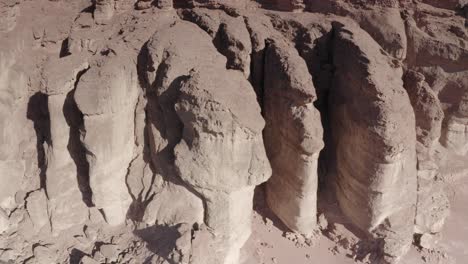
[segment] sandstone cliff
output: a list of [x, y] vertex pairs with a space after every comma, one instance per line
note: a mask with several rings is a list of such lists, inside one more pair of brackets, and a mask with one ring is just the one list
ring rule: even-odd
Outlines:
[[277, 219], [276, 226], [296, 240], [309, 244], [321, 234], [334, 239], [337, 214], [358, 238], [352, 253], [354, 260], [375, 263], [396, 263], [404, 259], [412, 244], [424, 249], [439, 236], [450, 213], [449, 182], [453, 180], [454, 168], [465, 168], [468, 152], [468, 5], [467, 1], [341, 0], [310, 1], [306, 0], [187, 0], [37, 0], [0, 0], [0, 263], [178, 263], [229, 264], [248, 263], [249, 238], [256, 235], [251, 218], [263, 212], [257, 203], [263, 200], [271, 215], [263, 214], [264, 219]]

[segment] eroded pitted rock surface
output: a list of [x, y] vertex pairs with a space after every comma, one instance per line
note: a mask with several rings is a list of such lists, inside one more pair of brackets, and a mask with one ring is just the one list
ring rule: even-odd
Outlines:
[[[355, 262], [361, 259], [382, 263], [398, 262], [409, 249], [414, 235], [417, 246], [437, 251], [436, 239], [443, 230], [450, 211], [448, 185], [460, 172], [468, 151], [468, 82], [466, 1], [327, 0], [323, 1], [127, 0], [40, 0], [36, 1], [0, 0], [0, 240], [0, 263], [180, 263], [227, 264], [269, 262], [270, 257], [252, 262], [253, 254], [261, 258], [260, 250], [247, 241], [250, 235], [259, 236], [252, 224], [252, 215], [263, 214], [254, 203], [263, 195], [274, 216], [263, 215], [265, 222], [277, 217], [276, 227], [297, 245], [314, 243], [309, 239], [320, 230], [339, 244], [344, 242]], [[338, 240], [337, 231], [344, 222], [360, 241]], [[324, 194], [336, 199], [343, 218], [335, 223], [334, 204], [323, 198]], [[276, 245], [274, 241], [262, 241], [263, 245]]]

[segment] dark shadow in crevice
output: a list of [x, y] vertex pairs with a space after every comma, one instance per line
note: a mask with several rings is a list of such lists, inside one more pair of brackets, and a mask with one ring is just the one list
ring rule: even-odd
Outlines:
[[61, 50], [60, 48], [59, 58], [60, 58], [67, 57], [65, 56], [71, 55], [71, 54], [68, 49], [69, 43], [69, 38], [67, 38], [63, 40], [61, 44]]
[[73, 248], [70, 253], [69, 258], [69, 264], [78, 264], [82, 263], [80, 262], [83, 257], [87, 255], [87, 254], [80, 250], [75, 248]]
[[148, 46], [148, 42], [145, 42], [141, 48], [137, 56], [137, 71], [138, 81], [140, 86], [143, 90], [144, 93], [148, 93], [150, 89], [150, 80], [148, 80], [147, 73], [150, 72], [154, 72], [155, 70], [153, 66], [154, 66], [149, 55]]
[[77, 178], [78, 186], [82, 194], [83, 202], [89, 207], [93, 207], [92, 198], [92, 192], [89, 183], [89, 164], [86, 158], [86, 153], [88, 152], [81, 142], [81, 130], [83, 130], [84, 124], [83, 114], [81, 112], [78, 108], [74, 99], [75, 90], [71, 90], [67, 95], [63, 107], [63, 113], [68, 126], [69, 126], [69, 140], [67, 148], [76, 166], [77, 172]]
[[82, 195], [83, 202], [89, 207], [93, 207], [92, 198], [92, 191], [89, 182], [89, 164], [86, 158], [87, 153], [89, 153], [81, 141], [81, 135], [84, 128], [84, 117], [82, 113], [79, 109], [74, 99], [75, 90], [80, 78], [88, 69], [84, 69], [77, 74], [75, 84], [75, 88], [67, 94], [62, 108], [63, 114], [69, 128], [69, 140], [67, 146], [69, 153], [75, 164], [77, 171], [77, 181], [79, 189]]
[[37, 161], [40, 172], [39, 174], [40, 180], [40, 187], [44, 190], [47, 196], [46, 180], [47, 162], [46, 150], [47, 151], [48, 146], [52, 146], [51, 137], [50, 116], [48, 108], [48, 96], [42, 92], [38, 92], [31, 96], [28, 102], [27, 113], [27, 118], [33, 122], [36, 138]]
[[165, 263], [171, 264], [175, 264], [179, 263], [172, 258], [173, 249], [177, 248], [176, 241], [182, 236], [178, 230], [181, 224], [172, 226], [158, 225], [136, 230], [133, 233], [144, 241], [145, 241], [148, 249], [156, 255], [165, 260], [164, 264]]
[[328, 177], [328, 169], [330, 166], [331, 137], [329, 114], [329, 96], [332, 84], [334, 74], [333, 57], [333, 30], [328, 32], [322, 30], [322, 36], [313, 40], [308, 30], [309, 29], [298, 23], [294, 25], [297, 31], [293, 40], [296, 48], [299, 54], [305, 61], [312, 79], [316, 91], [317, 99], [314, 103], [315, 108], [320, 112], [321, 119], [321, 123], [323, 130], [323, 141], [325, 145], [320, 153], [318, 163], [318, 174], [319, 190], [325, 187], [326, 184], [329, 184], [334, 181]]
[[[153, 67], [153, 63], [149, 55], [148, 46], [148, 41], [140, 48], [137, 58], [137, 75], [140, 88], [141, 86], [140, 96], [136, 106], [135, 107], [135, 121], [138, 113], [137, 111], [142, 108], [145, 113], [145, 125], [143, 129], [143, 161], [150, 169], [152, 173], [151, 186], [149, 190], [145, 193], [133, 194], [129, 186], [129, 193], [132, 197], [132, 201], [127, 212], [127, 219], [137, 222], [141, 222], [142, 220], [147, 206], [151, 202], [155, 195], [152, 191], [154, 180], [155, 182], [156, 172], [151, 157], [151, 155], [148, 120], [149, 119], [148, 112], [148, 101], [154, 100], [155, 92], [151, 90], [151, 82], [148, 78], [148, 73], [157, 71]], [[132, 172], [134, 159], [129, 166], [126, 178], [127, 184], [128, 187], [128, 177]], [[135, 134], [140, 132], [135, 130]], [[146, 104], [143, 106], [139, 105], [141, 104]]]
[[190, 4], [190, 1], [184, 0], [174, 0], [173, 3], [174, 8], [178, 8], [176, 9], [183, 8], [193, 8], [193, 4]]
[[[179, 144], [183, 137], [184, 126], [175, 110], [175, 104], [179, 95], [179, 90], [183, 82], [187, 80], [189, 76], [183, 75], [174, 79], [167, 89], [157, 95], [153, 88], [151, 93], [147, 93], [148, 102], [146, 111], [147, 115], [147, 123], [148, 145], [154, 147], [150, 149], [151, 154], [149, 157], [153, 166], [156, 170], [156, 173], [162, 176], [164, 181], [182, 186], [202, 200], [206, 212], [206, 204], [205, 200], [201, 194], [188, 184], [182, 181], [177, 172], [175, 166], [175, 159], [174, 148]], [[163, 139], [167, 141], [167, 145], [162, 149], [154, 151], [156, 143], [150, 135], [150, 125], [157, 130]], [[158, 67], [156, 76], [165, 76], [168, 66], [164, 62]], [[154, 85], [160, 88], [162, 80], [157, 78]], [[191, 141], [186, 143], [190, 145]]]
[[95, 0], [90, 1], [93, 3], [89, 6], [81, 10], [81, 13], [93, 13], [95, 9]]

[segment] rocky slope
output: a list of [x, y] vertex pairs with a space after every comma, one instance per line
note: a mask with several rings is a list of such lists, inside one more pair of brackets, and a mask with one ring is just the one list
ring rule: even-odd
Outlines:
[[432, 248], [451, 211], [447, 187], [455, 175], [465, 175], [468, 146], [468, 3], [464, 0], [433, 1], [429, 0], [331, 0], [317, 1], [295, 0], [180, 0], [37, 0], [0, 0], [0, 263], [173, 263], [234, 264], [245, 262], [251, 239], [253, 213], [272, 219], [291, 239], [311, 245], [321, 233], [340, 244], [335, 228], [343, 218], [358, 245], [349, 253], [358, 261], [370, 263], [400, 263], [412, 246]]

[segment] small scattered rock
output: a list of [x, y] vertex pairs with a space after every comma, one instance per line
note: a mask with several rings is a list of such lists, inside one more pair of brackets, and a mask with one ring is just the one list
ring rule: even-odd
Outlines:
[[321, 213], [318, 218], [318, 225], [320, 229], [320, 230], [324, 231], [328, 229], [328, 221], [323, 213]]
[[98, 262], [93, 259], [92, 258], [88, 256], [84, 256], [80, 261], [79, 264], [98, 264]]

